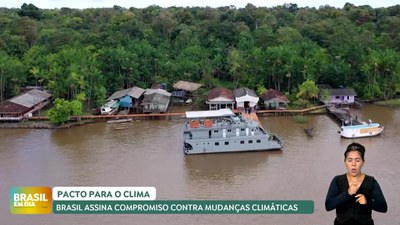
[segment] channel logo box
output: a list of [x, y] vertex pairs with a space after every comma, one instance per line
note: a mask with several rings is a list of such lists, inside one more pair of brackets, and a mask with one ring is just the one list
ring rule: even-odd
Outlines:
[[24, 187], [12, 187], [10, 191], [10, 212], [13, 214], [50, 214], [52, 210], [52, 189], [49, 187], [31, 187], [28, 186]]

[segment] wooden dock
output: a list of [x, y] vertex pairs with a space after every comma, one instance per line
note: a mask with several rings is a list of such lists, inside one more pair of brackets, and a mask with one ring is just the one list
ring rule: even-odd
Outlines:
[[261, 124], [257, 115], [256, 112], [252, 112], [250, 113], [242, 113], [241, 115], [245, 118], [247, 118], [257, 122], [257, 123], [261, 125]]
[[319, 106], [308, 108], [309, 109], [291, 110], [282, 109], [272, 110], [257, 110], [256, 112], [258, 116], [291, 116], [300, 115], [319, 114], [323, 114], [327, 112], [326, 110], [327, 106], [325, 105], [321, 105], [323, 106]]
[[[133, 121], [143, 119], [153, 120], [158, 119], [185, 119], [185, 112], [178, 112], [176, 113], [168, 113], [146, 114], [137, 114], [115, 115], [84, 115], [77, 117], [71, 117], [70, 120], [73, 121], [90, 120], [97, 121], [105, 121], [115, 119], [127, 119], [132, 118]], [[325, 106], [320, 106], [314, 107], [308, 109], [296, 110], [259, 110], [252, 113], [257, 116], [288, 116], [312, 114], [322, 113], [326, 113]], [[38, 116], [29, 118], [29, 120], [34, 121], [40, 121], [49, 120], [47, 116]], [[234, 110], [235, 113], [241, 113], [238, 110]]]
[[357, 116], [355, 117], [351, 116], [351, 114], [349, 110], [341, 109], [342, 108], [327, 107], [327, 109], [332, 118], [341, 126], [344, 125], [359, 125], [363, 124], [359, 121], [358, 120]]
[[[86, 120], [105, 121], [113, 119], [127, 119], [132, 118], [133, 120], [146, 119], [166, 119], [179, 118], [183, 118], [185, 117], [185, 113], [160, 113], [156, 114], [137, 114], [117, 115], [85, 115], [77, 117], [73, 115], [70, 119], [71, 121]], [[32, 117], [28, 119], [30, 120], [37, 121], [44, 120], [48, 120], [48, 116], [41, 116], [37, 117]]]

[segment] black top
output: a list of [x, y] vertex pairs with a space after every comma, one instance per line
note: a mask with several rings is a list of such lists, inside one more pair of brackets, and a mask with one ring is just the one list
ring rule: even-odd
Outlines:
[[[346, 174], [342, 174], [334, 177], [330, 185], [327, 195], [325, 205], [327, 211], [332, 211], [330, 210], [336, 209], [336, 213], [337, 215], [336, 220], [341, 223], [346, 221], [350, 219], [354, 219], [362, 224], [366, 224], [371, 223], [372, 220], [371, 215], [373, 210], [380, 212], [387, 212], [387, 204], [381, 189], [377, 181], [371, 176], [366, 175], [361, 185], [356, 194], [352, 195], [348, 195], [348, 190], [349, 186]], [[367, 200], [367, 205], [362, 205], [355, 202], [356, 198], [354, 197], [358, 194], [364, 194]]]

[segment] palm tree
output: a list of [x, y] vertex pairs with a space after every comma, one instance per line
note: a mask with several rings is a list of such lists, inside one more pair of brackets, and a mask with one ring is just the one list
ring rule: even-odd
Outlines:
[[299, 87], [299, 91], [296, 96], [297, 98], [301, 97], [309, 100], [314, 99], [318, 97], [319, 90], [314, 81], [308, 79], [302, 83]]

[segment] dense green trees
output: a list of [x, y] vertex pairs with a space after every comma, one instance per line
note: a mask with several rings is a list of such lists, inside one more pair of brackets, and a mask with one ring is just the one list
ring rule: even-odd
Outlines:
[[69, 120], [71, 116], [78, 116], [82, 115], [83, 110], [82, 103], [78, 100], [67, 101], [67, 100], [56, 98], [54, 101], [54, 107], [48, 111], [48, 115], [50, 122], [57, 125], [61, 125], [68, 121]]
[[396, 91], [396, 87], [395, 85], [399, 83], [399, 79], [400, 77], [398, 72], [400, 65], [400, 58], [398, 53], [391, 49], [385, 49], [381, 50], [370, 50], [368, 55], [366, 56], [362, 65], [362, 70], [365, 74], [367, 82], [365, 88], [364, 95], [369, 98], [375, 98], [383, 96], [386, 100], [394, 96]]
[[241, 9], [230, 6], [215, 8], [184, 8], [176, 7], [164, 8], [154, 5], [143, 9], [119, 7], [81, 10], [66, 8], [48, 10], [38, 8], [31, 4], [23, 4], [20, 9], [0, 8], [0, 101], [17, 94], [22, 85], [43, 85], [52, 91], [55, 98], [83, 101], [85, 108], [98, 107], [112, 91], [137, 85], [145, 89], [158, 82], [166, 82], [170, 88], [174, 82], [181, 79], [202, 83], [208, 88], [223, 86], [230, 88], [245, 86], [255, 89], [272, 88], [289, 93], [300, 93], [303, 82], [326, 83], [334, 87], [345, 86], [355, 88], [359, 97], [370, 98], [391, 98], [399, 91], [400, 77], [400, 31], [400, 6], [374, 9], [368, 6], [355, 6], [347, 3], [342, 9], [323, 5], [319, 8], [300, 8], [295, 4], [287, 4], [273, 8], [257, 7], [251, 4]]
[[23, 65], [19, 59], [15, 57], [11, 56], [4, 52], [0, 50], [0, 102], [19, 93], [21, 87], [25, 82], [25, 77], [23, 71]]

